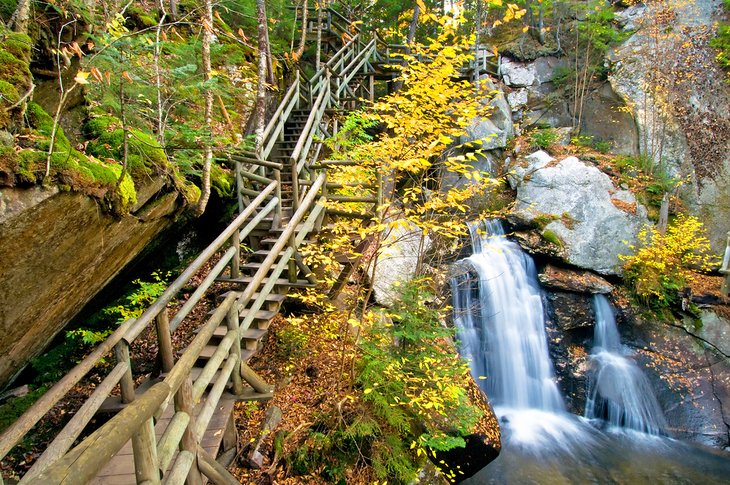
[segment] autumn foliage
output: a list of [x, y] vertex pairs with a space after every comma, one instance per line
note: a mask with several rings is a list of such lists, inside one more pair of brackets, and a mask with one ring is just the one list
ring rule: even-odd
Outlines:
[[638, 235], [639, 243], [635, 245], [628, 245], [634, 254], [625, 256], [619, 256], [624, 263], [624, 278], [631, 291], [642, 301], [655, 309], [667, 308], [677, 304], [680, 292], [695, 279], [696, 271], [709, 271], [717, 262], [710, 252], [709, 240], [704, 234], [702, 223], [696, 217], [680, 214], [668, 227], [665, 235], [650, 227], [644, 227]]

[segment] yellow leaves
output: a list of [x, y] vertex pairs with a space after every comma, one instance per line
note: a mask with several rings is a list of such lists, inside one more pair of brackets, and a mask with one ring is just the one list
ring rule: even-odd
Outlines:
[[709, 271], [717, 262], [717, 258], [710, 253], [709, 240], [704, 236], [702, 223], [695, 217], [679, 214], [667, 229], [666, 234], [662, 235], [652, 227], [644, 227], [638, 234], [639, 245], [629, 247], [634, 251], [633, 255], [620, 255], [619, 257], [624, 263], [625, 278], [632, 290], [638, 297], [647, 299], [656, 306], [663, 307], [668, 305], [682, 288], [694, 279], [694, 268], [703, 271]]
[[89, 72], [82, 71], [78, 71], [74, 79], [75, 82], [79, 84], [84, 85], [89, 84], [89, 82], [88, 78], [90, 74]]

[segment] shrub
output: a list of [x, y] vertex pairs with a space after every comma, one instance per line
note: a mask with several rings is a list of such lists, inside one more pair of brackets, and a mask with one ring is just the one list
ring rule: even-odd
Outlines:
[[[431, 296], [426, 289], [424, 279], [406, 283], [401, 289], [398, 301], [392, 307], [393, 324], [383, 323], [374, 325], [363, 340], [363, 356], [357, 380], [364, 388], [363, 398], [378, 421], [391, 430], [394, 437], [378, 440], [373, 457], [373, 466], [380, 478], [402, 483], [410, 475], [414, 478], [419, 462], [434, 450], [443, 451], [466, 446], [463, 437], [469, 434], [483, 414], [469, 402], [465, 389], [469, 373], [468, 365], [446, 348], [445, 338], [453, 335], [453, 330], [442, 326], [439, 311], [429, 307], [426, 302]], [[377, 457], [384, 461], [378, 464]]]
[[533, 147], [542, 149], [546, 149], [551, 146], [555, 144], [558, 140], [558, 134], [552, 129], [541, 129], [534, 131], [530, 137], [530, 142]]
[[644, 227], [638, 235], [639, 245], [628, 245], [634, 254], [618, 256], [624, 263], [624, 280], [631, 292], [643, 303], [656, 310], [668, 308], [678, 303], [679, 292], [695, 279], [695, 270], [708, 271], [717, 262], [715, 256], [711, 255], [709, 241], [703, 233], [703, 225], [697, 218], [680, 214], [669, 225], [664, 236], [651, 227]]

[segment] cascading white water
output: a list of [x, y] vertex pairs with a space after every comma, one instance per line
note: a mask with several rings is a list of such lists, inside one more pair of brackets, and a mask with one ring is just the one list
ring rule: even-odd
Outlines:
[[[475, 365], [474, 370], [489, 376], [500, 376], [494, 379], [487, 379], [486, 390], [495, 405], [516, 409], [539, 409], [547, 411], [563, 411], [564, 405], [554, 380], [544, 327], [544, 312], [540, 290], [537, 283], [535, 266], [531, 259], [522, 252], [518, 245], [504, 237], [504, 231], [499, 221], [489, 221], [479, 226], [470, 226], [475, 253], [467, 259], [479, 276], [479, 299], [474, 306], [474, 293], [467, 288], [454, 293], [465, 302], [456, 306], [470, 310], [479, 308], [479, 312], [463, 311], [457, 313], [458, 325], [467, 331], [460, 339], [463, 343], [465, 352]], [[486, 349], [482, 348], [481, 332], [487, 332], [490, 337]], [[496, 349], [510, 349], [501, 353]]]
[[630, 351], [621, 344], [612, 308], [606, 297], [597, 294], [594, 298], [594, 307], [596, 318], [594, 333], [594, 344], [590, 356], [591, 366], [585, 416], [590, 419], [604, 419], [612, 426], [632, 429], [655, 435], [660, 434], [667, 427], [664, 416], [646, 376], [634, 362]]
[[[531, 446], [550, 441], [566, 447], [575, 438], [576, 421], [567, 419], [564, 403], [556, 384], [547, 345], [542, 298], [533, 261], [517, 244], [505, 238], [500, 221], [488, 221], [478, 225], [470, 225], [474, 254], [464, 261], [474, 270], [452, 281], [455, 308], [454, 318], [458, 329], [462, 355], [471, 361], [472, 374], [476, 377], [487, 376], [486, 380], [479, 380], [490, 399], [499, 418], [509, 423], [511, 441]], [[474, 272], [478, 279], [478, 286], [474, 284]]]
[[[491, 221], [478, 226], [470, 226], [474, 254], [462, 262], [468, 271], [452, 280], [454, 314], [463, 356], [471, 360], [472, 375], [487, 378], [478, 381], [487, 393], [502, 428], [502, 451], [495, 461], [464, 483], [475, 484], [568, 484], [603, 483], [614, 484], [653, 483], [724, 483], [730, 475], [730, 460], [662, 437], [614, 429], [609, 434], [590, 425], [587, 420], [568, 413], [554, 380], [544, 327], [544, 311], [534, 263], [516, 244], [507, 240], [500, 222]], [[617, 328], [598, 324], [596, 341], [602, 348], [621, 349]], [[639, 386], [634, 393], [646, 393], [648, 388]], [[626, 425], [628, 420], [624, 419], [619, 424]]]

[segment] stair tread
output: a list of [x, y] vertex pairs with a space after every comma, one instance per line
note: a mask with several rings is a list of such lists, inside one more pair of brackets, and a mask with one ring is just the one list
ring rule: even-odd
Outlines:
[[[307, 280], [298, 280], [295, 282], [291, 282], [285, 278], [280, 278], [276, 280], [275, 285], [280, 286], [287, 286], [303, 288], [312, 288], [316, 287], [316, 284], [311, 283]], [[234, 278], [219, 278], [218, 281], [222, 281], [232, 283], [250, 284], [253, 280], [253, 277], [245, 276], [246, 277]], [[269, 279], [268, 277], [262, 279], [262, 284], [268, 283]]]
[[[249, 339], [258, 340], [268, 333], [266, 329], [250, 328], [243, 331], [241, 335], [241, 339]], [[213, 337], [223, 338], [228, 333], [228, 329], [226, 325], [221, 325], [214, 330]]]
[[[215, 345], [208, 345], [203, 348], [199, 356], [199, 360], [209, 360], [213, 355], [216, 351], [218, 347]], [[246, 361], [250, 359], [257, 352], [254, 350], [241, 348], [241, 357], [242, 361]]]
[[[274, 318], [279, 312], [267, 310], [257, 310], [254, 315], [254, 319], [259, 320], [270, 320]], [[250, 313], [250, 309], [242, 309], [239, 315], [242, 319], [247, 317]]]

